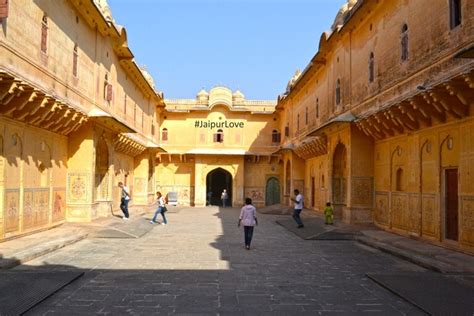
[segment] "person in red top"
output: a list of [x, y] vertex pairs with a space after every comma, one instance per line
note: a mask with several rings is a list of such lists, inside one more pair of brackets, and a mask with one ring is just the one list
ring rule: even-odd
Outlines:
[[242, 207], [238, 223], [238, 227], [240, 227], [241, 223], [244, 227], [244, 231], [245, 247], [249, 251], [253, 235], [254, 226], [258, 225], [256, 214], [256, 208], [252, 204], [252, 200], [249, 198], [245, 198], [245, 206]]

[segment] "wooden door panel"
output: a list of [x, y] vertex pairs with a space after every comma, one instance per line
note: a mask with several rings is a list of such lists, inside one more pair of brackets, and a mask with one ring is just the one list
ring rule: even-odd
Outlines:
[[458, 240], [458, 169], [447, 169], [445, 173], [445, 206], [446, 210], [445, 214], [446, 222], [446, 238], [453, 240]]

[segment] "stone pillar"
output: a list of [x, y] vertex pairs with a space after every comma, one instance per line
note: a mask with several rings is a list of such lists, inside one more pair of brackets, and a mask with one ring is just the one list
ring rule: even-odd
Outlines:
[[347, 150], [347, 157], [349, 172], [347, 179], [347, 205], [343, 211], [343, 220], [348, 223], [371, 223], [374, 197], [374, 145], [373, 140], [368, 137], [356, 127], [351, 126], [350, 141]]
[[5, 163], [5, 159], [3, 156], [3, 138], [0, 137], [0, 239], [1, 241], [4, 237], [5, 232], [4, 231], [4, 224], [5, 204], [5, 173], [4, 169]]
[[134, 181], [133, 185], [132, 200], [134, 205], [147, 205], [148, 203], [147, 192], [148, 194], [148, 178], [149, 166], [150, 154], [146, 149], [144, 152], [134, 158]]
[[93, 205], [93, 194], [95, 170], [95, 158], [94, 135], [93, 127], [88, 123], [77, 131], [73, 135], [69, 137], [68, 150], [68, 168], [67, 177], [66, 200], [67, 207], [66, 214], [66, 220], [72, 222], [89, 222], [96, 217]]
[[205, 164], [200, 157], [196, 157], [195, 168], [195, 206], [206, 206], [206, 183]]

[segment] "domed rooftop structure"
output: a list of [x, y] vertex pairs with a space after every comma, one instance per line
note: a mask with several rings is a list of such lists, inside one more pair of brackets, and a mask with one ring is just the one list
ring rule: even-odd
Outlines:
[[199, 103], [207, 103], [209, 99], [209, 94], [204, 88], [197, 94], [196, 99], [197, 99]]
[[287, 92], [291, 90], [291, 89], [295, 84], [297, 80], [298, 80], [302, 73], [301, 70], [297, 69], [295, 72], [295, 73], [291, 79], [289, 81], [287, 85]]
[[213, 88], [212, 88], [209, 93], [209, 106], [211, 107], [218, 104], [225, 105], [229, 107], [231, 107], [233, 103], [233, 96], [232, 92], [229, 88], [221, 86], [217, 86]]
[[243, 103], [245, 99], [245, 95], [239, 90], [238, 90], [233, 93], [233, 102], [236, 103]]
[[152, 88], [155, 90], [155, 85], [154, 80], [150, 73], [147, 71], [146, 66], [140, 66], [140, 69], [143, 75]]
[[337, 30], [343, 26], [345, 22], [347, 16], [355, 5], [357, 4], [358, 0], [348, 0], [347, 3], [343, 4], [339, 10], [331, 27], [332, 32], [333, 31]]
[[113, 19], [112, 12], [109, 5], [108, 6], [107, 0], [94, 0], [94, 1], [101, 11], [101, 12], [105, 19], [111, 22], [115, 23], [115, 20]]

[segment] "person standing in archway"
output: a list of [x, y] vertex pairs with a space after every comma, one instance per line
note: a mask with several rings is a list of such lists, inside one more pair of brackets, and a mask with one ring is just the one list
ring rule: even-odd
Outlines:
[[294, 203], [294, 210], [293, 217], [298, 226], [296, 227], [299, 228], [303, 228], [304, 226], [301, 219], [300, 214], [303, 208], [303, 197], [300, 193], [298, 189], [295, 189], [294, 191], [295, 199], [291, 198], [291, 199]]
[[252, 200], [249, 198], [245, 198], [245, 205], [242, 207], [238, 223], [238, 228], [243, 223], [244, 229], [245, 249], [249, 250], [253, 235], [254, 226], [258, 225], [256, 214], [256, 208], [252, 204]]
[[226, 189], [224, 189], [221, 195], [222, 205], [224, 207], [226, 207], [228, 198], [228, 194]]
[[212, 205], [211, 203], [213, 192], [210, 190], [207, 194], [207, 206], [211, 206]]

